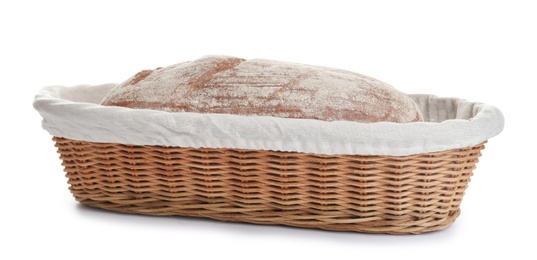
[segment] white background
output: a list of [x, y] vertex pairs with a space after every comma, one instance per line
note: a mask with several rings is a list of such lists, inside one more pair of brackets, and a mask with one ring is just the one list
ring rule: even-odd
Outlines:
[[[537, 86], [537, 8], [528, 1], [354, 1], [299, 2], [271, 0], [266, 2], [246, 1], [190, 1], [196, 4], [158, 1], [13, 1], [0, 3], [0, 51], [2, 139], [0, 202], [0, 259], [156, 259], [161, 258], [208, 259], [446, 259], [497, 256], [501, 259], [536, 259], [535, 240], [536, 171], [535, 162], [534, 90]], [[208, 54], [223, 54], [249, 58], [263, 58], [335, 67], [354, 71], [378, 78], [407, 93], [423, 93], [457, 97], [491, 104], [501, 109], [506, 119], [506, 127], [502, 133], [489, 141], [462, 204], [462, 214], [452, 226], [443, 231], [421, 235], [397, 236], [331, 232], [284, 227], [229, 223], [181, 217], [153, 217], [115, 213], [83, 207], [72, 198], [50, 135], [40, 127], [40, 115], [32, 108], [33, 95], [44, 85], [98, 84], [123, 81], [138, 71], [195, 59]]]

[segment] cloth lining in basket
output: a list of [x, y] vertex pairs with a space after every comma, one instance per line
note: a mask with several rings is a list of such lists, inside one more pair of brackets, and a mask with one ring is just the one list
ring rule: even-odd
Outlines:
[[82, 85], [70, 87], [60, 86], [51, 86], [41, 89], [35, 97], [33, 105], [43, 117], [42, 125], [51, 135], [84, 141], [141, 145], [155, 145], [200, 148], [227, 148], [284, 151], [322, 154], [377, 155], [401, 156], [467, 147], [478, 144], [500, 133], [503, 129], [504, 119], [500, 110], [492, 106], [456, 98], [440, 98], [433, 95], [409, 95], [417, 102], [425, 117], [425, 122], [405, 123], [382, 122], [378, 123], [362, 123], [342, 121], [327, 122], [318, 120], [220, 114], [174, 113], [160, 111], [101, 106], [99, 102], [115, 84], [105, 84], [96, 86]]

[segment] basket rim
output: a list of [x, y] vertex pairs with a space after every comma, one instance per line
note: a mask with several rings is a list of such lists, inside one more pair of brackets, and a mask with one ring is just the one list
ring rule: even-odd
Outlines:
[[335, 154], [388, 155], [399, 156], [455, 149], [476, 145], [497, 135], [504, 129], [504, 116], [498, 108], [478, 102], [470, 102], [463, 99], [438, 97], [434, 95], [422, 94], [410, 94], [422, 111], [427, 122], [399, 123], [384, 122], [374, 123], [365, 123], [342, 121], [327, 122], [319, 120], [221, 114], [181, 113], [172, 113], [161, 111], [103, 106], [99, 104], [102, 98], [115, 84], [102, 85], [54, 86], [43, 87], [35, 96], [33, 105], [43, 118], [42, 127], [54, 136], [86, 141], [142, 145], [156, 145], [201, 148], [228, 148], [301, 152], [321, 154]]

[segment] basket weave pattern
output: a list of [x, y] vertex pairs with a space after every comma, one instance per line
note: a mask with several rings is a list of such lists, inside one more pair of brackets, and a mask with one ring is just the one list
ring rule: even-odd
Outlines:
[[274, 224], [331, 230], [397, 234], [421, 233], [444, 229], [456, 219], [460, 212], [459, 205], [485, 143], [467, 148], [405, 156], [320, 155], [307, 153], [233, 149], [189, 148], [98, 143], [54, 137], [72, 193], [79, 202], [86, 205], [121, 212], [155, 215], [175, 215], [205, 217], [221, 220], [262, 224]]

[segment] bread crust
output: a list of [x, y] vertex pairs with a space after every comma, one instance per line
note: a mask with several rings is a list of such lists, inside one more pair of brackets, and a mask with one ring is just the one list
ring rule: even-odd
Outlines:
[[153, 70], [143, 70], [111, 90], [101, 103], [106, 106], [119, 106], [131, 108], [160, 110], [174, 112], [218, 113], [255, 116], [273, 116], [278, 117], [312, 119], [331, 121], [343, 120], [369, 123], [385, 121], [402, 123], [421, 121], [422, 117], [420, 110], [411, 98], [387, 84], [373, 78], [344, 70], [301, 64], [259, 59], [248, 60], [226, 56], [206, 56], [194, 61], [185, 62]]

